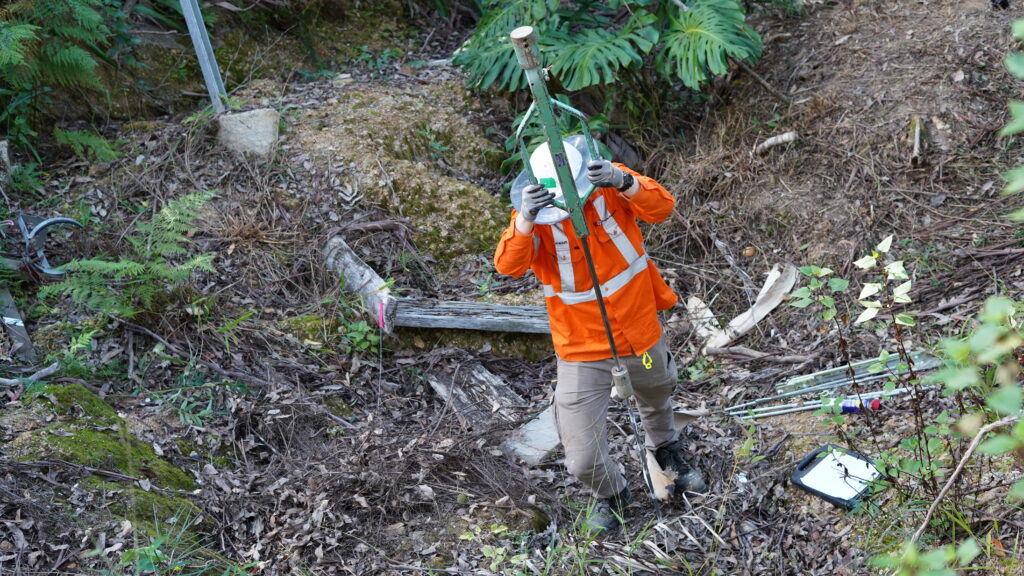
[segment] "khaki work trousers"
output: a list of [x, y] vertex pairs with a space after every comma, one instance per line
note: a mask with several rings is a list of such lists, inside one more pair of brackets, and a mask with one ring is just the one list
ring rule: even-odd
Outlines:
[[[572, 362], [559, 359], [557, 365], [557, 382], [554, 399], [556, 425], [564, 448], [566, 466], [570, 473], [591, 489], [597, 498], [607, 498], [617, 494], [626, 487], [626, 480], [609, 456], [606, 420], [612, 386], [611, 377], [614, 359], [582, 362]], [[629, 372], [646, 437], [646, 446], [652, 450], [674, 441], [679, 436], [674, 424], [671, 394], [677, 375], [676, 365], [663, 338], [648, 351], [651, 364], [650, 368], [644, 368], [643, 356], [621, 356], [620, 360]]]

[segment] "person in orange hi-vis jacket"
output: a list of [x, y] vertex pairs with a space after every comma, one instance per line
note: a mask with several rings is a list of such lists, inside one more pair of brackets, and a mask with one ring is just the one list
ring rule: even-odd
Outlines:
[[[597, 502], [585, 520], [587, 531], [596, 535], [619, 528], [631, 495], [626, 481], [608, 455], [606, 419], [612, 385], [610, 374], [614, 362], [581, 244], [568, 218], [549, 224], [537, 224], [537, 216], [560, 192], [557, 183], [553, 189], [537, 184], [523, 188], [522, 198], [497, 246], [494, 262], [497, 272], [518, 278], [531, 268], [543, 287], [557, 361], [557, 380], [554, 396], [555, 418], [569, 472], [592, 490]], [[675, 200], [661, 184], [626, 167], [603, 160], [594, 160], [587, 165], [587, 179], [596, 186], [582, 210], [591, 232], [587, 238], [605, 302], [617, 352], [630, 375], [646, 435], [646, 443], [663, 470], [676, 472], [675, 491], [703, 492], [706, 488], [702, 474], [684, 461], [679, 431], [674, 426], [671, 393], [678, 373], [663, 336], [657, 312], [672, 307], [678, 300], [646, 253], [637, 219], [652, 223], [663, 221], [674, 209]], [[531, 155], [530, 166], [540, 182], [554, 177], [555, 169], [545, 144]], [[565, 147], [576, 173], [583, 165], [572, 147]]]

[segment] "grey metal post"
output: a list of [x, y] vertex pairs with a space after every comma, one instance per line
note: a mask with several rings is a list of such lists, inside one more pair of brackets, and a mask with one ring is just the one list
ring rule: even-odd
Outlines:
[[226, 92], [222, 79], [197, 0], [180, 0], [181, 6], [198, 59], [205, 82], [214, 108], [217, 113], [224, 112], [224, 100]]

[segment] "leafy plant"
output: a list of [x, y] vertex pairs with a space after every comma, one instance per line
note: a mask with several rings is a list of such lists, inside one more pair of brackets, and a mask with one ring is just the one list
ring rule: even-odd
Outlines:
[[488, 0], [477, 28], [456, 54], [454, 62], [466, 70], [471, 85], [480, 89], [518, 90], [526, 87], [525, 75], [516, 60], [509, 33], [518, 26], [529, 25], [537, 30], [539, 46], [553, 72], [567, 90], [578, 90], [591, 86], [609, 86], [637, 74], [656, 53], [656, 69], [664, 80], [681, 80], [685, 86], [698, 91], [713, 75], [726, 72], [729, 58], [754, 62], [760, 55], [762, 46], [759, 36], [745, 22], [742, 6], [731, 0], [697, 0], [688, 2], [686, 11], [671, 0], [577, 0], [569, 2], [554, 0]]
[[350, 322], [339, 328], [343, 336], [343, 348], [346, 354], [350, 354], [362, 352], [366, 352], [377, 353], [380, 341], [380, 337], [375, 328], [370, 326], [364, 319], [359, 321]]
[[94, 71], [105, 56], [103, 49], [112, 34], [105, 20], [111, 9], [100, 0], [17, 0], [7, 7], [8, 18], [0, 20], [0, 123], [15, 146], [38, 156], [32, 140], [38, 135], [32, 126], [32, 117], [37, 114], [48, 93], [54, 89], [75, 87], [102, 89]]
[[94, 160], [98, 162], [109, 162], [119, 157], [118, 153], [107, 139], [87, 131], [66, 131], [55, 127], [54, 134], [57, 143], [70, 147], [76, 156], [84, 160]]
[[187, 195], [169, 202], [149, 221], [141, 221], [136, 224], [134, 233], [124, 236], [130, 250], [116, 259], [94, 258], [73, 261], [61, 267], [68, 273], [62, 281], [44, 287], [40, 292], [41, 298], [70, 297], [73, 303], [88, 309], [129, 318], [140, 313], [154, 313], [158, 311], [158, 305], [172, 296], [186, 280], [199, 270], [214, 272], [212, 252], [187, 257], [188, 235], [196, 230], [192, 223], [199, 215], [199, 211], [213, 194], [208, 192]]

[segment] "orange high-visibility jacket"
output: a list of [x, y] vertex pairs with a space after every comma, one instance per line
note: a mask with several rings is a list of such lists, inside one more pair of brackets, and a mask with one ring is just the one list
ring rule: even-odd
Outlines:
[[[664, 220], [674, 208], [675, 201], [665, 188], [652, 179], [642, 176], [620, 164], [615, 165], [634, 175], [640, 187], [633, 199], [627, 199], [614, 188], [600, 188], [594, 191], [584, 208], [584, 215], [590, 230], [588, 240], [607, 309], [617, 351], [621, 355], [639, 355], [651, 348], [661, 338], [661, 328], [656, 311], [671, 308], [677, 301], [677, 296], [666, 283], [646, 253], [637, 219], [652, 223]], [[561, 359], [569, 361], [589, 361], [611, 358], [611, 352], [581, 245], [569, 218], [553, 225], [535, 225], [532, 235], [523, 235], [514, 228], [517, 212], [513, 209], [511, 222], [499, 241], [495, 255], [495, 267], [499, 273], [519, 278], [531, 267], [543, 286], [555, 350]]]

